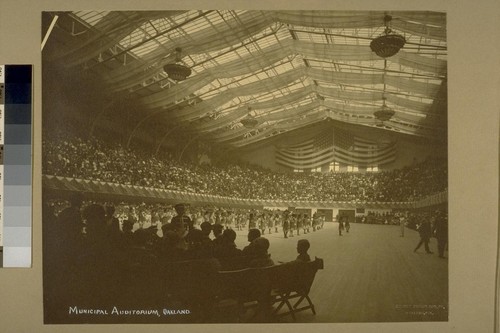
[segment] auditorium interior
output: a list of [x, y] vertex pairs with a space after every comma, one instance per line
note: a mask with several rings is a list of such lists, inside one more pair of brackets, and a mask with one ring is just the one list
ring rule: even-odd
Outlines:
[[446, 13], [425, 11], [372, 11], [169, 10], [163, 11], [86, 11], [42, 13], [42, 144], [44, 319], [46, 324], [87, 323], [314, 323], [431, 322], [448, 321], [448, 157]]

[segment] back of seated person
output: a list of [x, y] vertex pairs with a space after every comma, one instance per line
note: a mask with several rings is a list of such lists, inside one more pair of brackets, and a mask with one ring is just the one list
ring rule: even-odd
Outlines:
[[160, 249], [160, 261], [165, 262], [170, 262], [186, 260], [187, 258], [186, 246], [184, 241], [180, 235], [174, 230], [163, 230], [163, 238], [161, 242]]
[[223, 240], [222, 237], [223, 230], [224, 228], [222, 224], [219, 224], [217, 223], [212, 226], [212, 232], [214, 236], [213, 243], [214, 247], [216, 247], [220, 246]]
[[253, 251], [254, 249], [252, 244], [254, 240], [260, 237], [262, 235], [261, 234], [260, 230], [256, 229], [250, 229], [248, 233], [247, 239], [250, 244], [243, 248], [242, 253], [243, 256], [253, 256]]
[[236, 234], [234, 230], [230, 229], [225, 229], [222, 236], [223, 240], [220, 247], [215, 248], [214, 252], [214, 256], [220, 261], [221, 265], [221, 270], [227, 271], [238, 270], [245, 268], [247, 266], [249, 259], [242, 256], [242, 250], [238, 249], [235, 243]]
[[198, 229], [191, 229], [190, 234], [188, 247], [187, 254], [188, 258], [192, 260], [202, 260], [206, 264], [208, 264], [215, 271], [220, 270], [221, 266], [219, 260], [213, 256], [213, 247], [211, 244], [204, 241], [204, 236], [202, 231]]
[[200, 227], [205, 237], [209, 239], [209, 236], [212, 231], [212, 226], [209, 221], [205, 221], [200, 224]]
[[252, 242], [253, 250], [253, 258], [249, 261], [248, 267], [252, 268], [267, 267], [274, 265], [274, 261], [270, 258], [270, 254], [268, 254], [268, 250], [270, 246], [269, 241], [263, 237], [259, 237]]
[[309, 254], [307, 253], [308, 249], [309, 251], [310, 245], [309, 241], [305, 239], [302, 239], [297, 241], [297, 251], [299, 255], [297, 257], [295, 261], [298, 262], [310, 262], [311, 260]]
[[218, 258], [238, 257], [242, 255], [242, 250], [238, 249], [235, 243], [236, 236], [236, 232], [231, 229], [225, 229], [221, 237], [221, 241], [220, 245], [214, 249], [214, 256]]

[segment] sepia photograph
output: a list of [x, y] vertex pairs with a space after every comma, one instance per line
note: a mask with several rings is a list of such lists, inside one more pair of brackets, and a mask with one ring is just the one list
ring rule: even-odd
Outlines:
[[455, 255], [448, 248], [448, 70], [447, 15], [445, 11], [388, 10], [241, 10], [237, 9], [44, 11], [41, 15], [42, 144], [41, 148], [43, 309], [43, 324], [62, 324], [337, 323], [448, 322], [450, 314], [448, 261]]

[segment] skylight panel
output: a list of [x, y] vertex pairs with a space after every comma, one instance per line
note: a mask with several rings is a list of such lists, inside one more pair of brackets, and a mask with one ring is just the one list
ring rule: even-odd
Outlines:
[[103, 17], [107, 15], [110, 11], [77, 11], [72, 13], [91, 26], [95, 26], [97, 23], [101, 21]]

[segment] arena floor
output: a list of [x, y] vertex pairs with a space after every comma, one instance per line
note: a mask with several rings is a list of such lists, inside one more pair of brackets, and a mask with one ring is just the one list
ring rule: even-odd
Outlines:
[[[338, 236], [338, 223], [325, 223], [324, 229], [284, 240], [282, 232], [263, 235], [271, 242], [269, 251], [274, 262], [294, 260], [297, 254], [295, 248], [298, 239], [307, 238], [311, 244], [309, 252], [312, 259], [316, 256], [324, 259], [324, 270], [318, 271], [310, 293], [311, 298], [316, 308], [316, 316], [309, 310], [297, 314], [297, 322], [322, 322], [327, 323], [358, 322], [446, 321], [448, 317], [448, 259], [442, 259], [437, 256], [437, 245], [435, 237], [431, 239], [430, 247], [434, 254], [427, 254], [422, 246], [417, 253], [412, 252], [419, 240], [419, 234], [415, 231], [406, 228], [404, 237], [400, 237], [400, 226], [351, 224], [350, 234], [343, 232], [343, 237]], [[241, 249], [248, 244], [245, 231], [237, 231], [236, 245]]]

